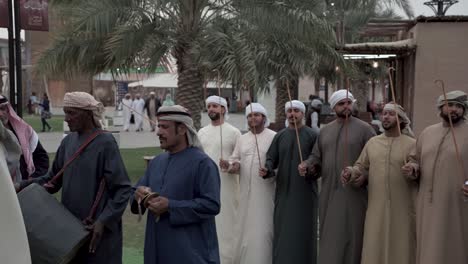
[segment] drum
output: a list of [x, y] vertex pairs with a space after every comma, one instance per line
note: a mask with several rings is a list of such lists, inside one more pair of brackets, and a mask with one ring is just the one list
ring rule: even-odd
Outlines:
[[54, 197], [47, 192], [43, 187], [36, 184], [31, 184], [18, 193], [18, 197], [24, 220], [33, 264], [56, 264], [69, 263], [73, 258], [81, 247], [86, 243], [89, 233], [85, 229], [82, 223], [71, 213]]

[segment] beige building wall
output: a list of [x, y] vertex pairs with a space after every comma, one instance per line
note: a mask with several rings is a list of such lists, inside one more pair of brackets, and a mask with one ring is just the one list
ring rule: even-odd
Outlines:
[[438, 96], [442, 94], [442, 90], [435, 85], [434, 81], [438, 79], [444, 80], [447, 91], [456, 90], [462, 90], [468, 93], [468, 22], [429, 22], [427, 23], [418, 23], [412, 30], [416, 40], [417, 48], [415, 62], [415, 69], [413, 111], [413, 119], [414, 129], [417, 135], [426, 127], [440, 121], [436, 107], [436, 100]]
[[37, 93], [40, 98], [44, 92], [48, 93], [52, 108], [53, 107], [62, 107], [63, 103], [63, 97], [66, 92], [77, 91], [81, 91], [90, 92], [92, 89], [91, 77], [85, 76], [81, 76], [77, 77], [72, 80], [59, 80], [45, 79], [44, 76], [37, 72], [36, 63], [44, 50], [48, 48], [51, 44], [52, 39], [54, 35], [59, 29], [61, 25], [60, 21], [50, 12], [49, 15], [49, 32], [33, 31], [28, 31], [26, 34], [26, 41], [29, 41], [31, 46], [32, 81], [32, 86], [31, 90]]

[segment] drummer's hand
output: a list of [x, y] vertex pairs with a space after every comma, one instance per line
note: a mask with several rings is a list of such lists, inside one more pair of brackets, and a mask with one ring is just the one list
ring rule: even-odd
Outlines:
[[135, 200], [139, 201], [141, 202], [144, 197], [149, 193], [151, 193], [152, 189], [146, 186], [139, 186], [136, 190], [134, 196]]
[[224, 171], [227, 171], [229, 167], [229, 162], [226, 160], [221, 159], [219, 160], [219, 164], [220, 168]]
[[156, 215], [160, 215], [168, 211], [169, 200], [167, 198], [160, 196], [152, 198], [148, 202], [148, 209], [151, 211]]
[[301, 162], [298, 166], [299, 175], [301, 176], [305, 176], [307, 172], [307, 164], [305, 162]]
[[89, 252], [94, 254], [99, 244], [103, 234], [104, 230], [104, 225], [102, 222], [98, 221], [97, 220], [94, 224], [86, 226], [86, 229], [92, 232], [92, 236], [91, 241], [89, 247]]

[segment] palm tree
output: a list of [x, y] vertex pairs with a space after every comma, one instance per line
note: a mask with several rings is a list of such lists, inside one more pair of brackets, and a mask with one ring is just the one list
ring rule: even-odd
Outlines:
[[[215, 68], [223, 79], [238, 83], [247, 82], [257, 90], [261, 90], [270, 78], [278, 79], [285, 76], [292, 85], [299, 76], [317, 69], [317, 63], [323, 54], [337, 57], [334, 47], [333, 31], [324, 19], [315, 15], [316, 11], [321, 9], [320, 1], [306, 1], [300, 0], [279, 2], [271, 0], [164, 0], [160, 1], [142, 0], [54, 0], [52, 3], [58, 13], [64, 18], [65, 24], [53, 43], [42, 55], [38, 63], [38, 68], [43, 72], [54, 76], [69, 77], [78, 73], [91, 75], [118, 68], [127, 70], [138, 62], [138, 66], [148, 69], [153, 69], [171, 55], [176, 61], [179, 78], [176, 100], [190, 110], [194, 118], [195, 124], [199, 128], [202, 105], [202, 86], [205, 78], [212, 77]], [[286, 98], [279, 94], [278, 98]], [[278, 89], [280, 93], [285, 89]]]
[[284, 104], [289, 100], [287, 87], [289, 86], [292, 98], [297, 98], [297, 89], [299, 78], [307, 74], [314, 74], [323, 61], [331, 61], [341, 65], [343, 61], [335, 49], [335, 41], [333, 29], [323, 16], [323, 1], [302, 1], [298, 0], [284, 2], [270, 1], [265, 5], [251, 6], [238, 6], [236, 16], [217, 24], [221, 29], [216, 32], [222, 32], [215, 35], [208, 44], [212, 59], [215, 63], [215, 68], [220, 69], [226, 79], [236, 80], [236, 83], [247, 84], [254, 90], [254, 95], [257, 91], [264, 92], [269, 81], [274, 81], [276, 88], [276, 124], [283, 124], [285, 119], [284, 110]]

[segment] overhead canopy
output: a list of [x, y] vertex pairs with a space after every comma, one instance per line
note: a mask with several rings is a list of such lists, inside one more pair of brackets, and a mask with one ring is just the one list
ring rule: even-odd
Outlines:
[[373, 42], [363, 43], [347, 44], [338, 51], [348, 54], [403, 54], [409, 52], [415, 52], [416, 46], [414, 39], [406, 39], [404, 40], [389, 42]]
[[[128, 87], [136, 87], [141, 86], [147, 88], [177, 88], [178, 76], [178, 74], [174, 73], [159, 73], [161, 74], [156, 74], [154, 75], [150, 78], [140, 81], [129, 83]], [[206, 88], [217, 88], [217, 83], [213, 81], [209, 81], [211, 82], [208, 82]], [[227, 83], [222, 83], [220, 84], [221, 88], [232, 88], [232, 85]]]

